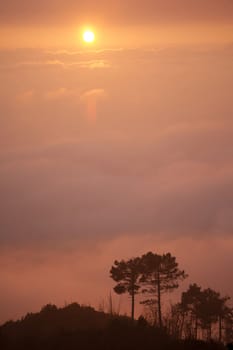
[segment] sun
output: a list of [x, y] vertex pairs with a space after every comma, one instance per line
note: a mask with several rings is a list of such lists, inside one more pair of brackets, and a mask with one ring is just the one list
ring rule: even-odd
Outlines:
[[95, 35], [93, 31], [89, 30], [85, 31], [83, 34], [83, 38], [84, 42], [89, 43], [90, 43], [94, 42], [95, 38]]

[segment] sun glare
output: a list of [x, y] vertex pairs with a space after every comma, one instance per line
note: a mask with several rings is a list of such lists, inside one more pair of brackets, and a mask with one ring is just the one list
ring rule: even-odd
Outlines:
[[89, 31], [85, 31], [83, 34], [83, 39], [86, 43], [90, 43], [94, 42], [95, 38], [95, 35], [92, 31], [88, 30]]

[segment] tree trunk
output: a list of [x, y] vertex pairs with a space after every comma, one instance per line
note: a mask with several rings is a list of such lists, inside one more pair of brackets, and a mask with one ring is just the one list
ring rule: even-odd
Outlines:
[[222, 318], [220, 314], [219, 316], [219, 342], [223, 341], [222, 340]]
[[131, 301], [131, 320], [134, 321], [134, 315], [135, 301], [135, 295], [134, 290], [132, 290]]
[[211, 322], [208, 328], [208, 341], [210, 341], [212, 336], [212, 325]]
[[162, 319], [161, 304], [161, 290], [160, 275], [159, 271], [158, 270], [157, 279], [157, 286], [158, 302], [158, 313], [159, 327], [162, 328]]
[[198, 326], [198, 319], [196, 315], [195, 317], [195, 335], [194, 336], [195, 340], [197, 340]]
[[179, 334], [181, 340], [183, 337], [184, 322], [185, 320], [185, 314], [183, 311], [182, 316], [180, 328], [180, 336]]

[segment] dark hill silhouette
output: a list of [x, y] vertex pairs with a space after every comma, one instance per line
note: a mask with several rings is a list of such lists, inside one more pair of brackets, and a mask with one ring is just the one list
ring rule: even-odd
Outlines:
[[48, 305], [42, 308], [39, 313], [28, 314], [20, 320], [15, 322], [11, 321], [6, 323], [0, 327], [0, 350], [7, 350], [20, 349], [27, 350], [69, 350], [78, 349], [87, 350], [91, 349], [96, 350], [132, 350], [145, 350], [154, 348], [158, 350], [184, 350], [188, 349], [193, 350], [218, 350], [223, 349], [223, 346], [213, 343], [208, 343], [197, 341], [178, 341], [173, 339], [160, 329], [157, 329], [148, 325], [145, 319], [141, 317], [138, 321], [132, 322], [130, 318], [122, 316], [114, 316], [101, 312], [96, 311], [91, 307], [81, 306], [75, 303], [58, 309], [55, 305]]

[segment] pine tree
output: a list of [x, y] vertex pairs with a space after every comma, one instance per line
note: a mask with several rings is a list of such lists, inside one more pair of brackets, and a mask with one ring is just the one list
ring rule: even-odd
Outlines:
[[145, 286], [143, 293], [149, 294], [156, 301], [157, 305], [159, 327], [162, 328], [162, 317], [161, 302], [162, 294], [173, 290], [179, 287], [179, 281], [186, 279], [187, 275], [184, 271], [179, 269], [178, 264], [175, 257], [174, 257], [169, 253], [161, 255], [156, 254], [151, 252], [149, 252], [142, 256], [142, 276], [140, 280]]
[[141, 258], [134, 258], [127, 261], [122, 260], [120, 261], [115, 261], [110, 271], [110, 277], [117, 283], [113, 290], [118, 294], [122, 294], [127, 293], [131, 296], [131, 319], [134, 320], [135, 300], [135, 295], [139, 292], [140, 286], [139, 280], [141, 275]]

